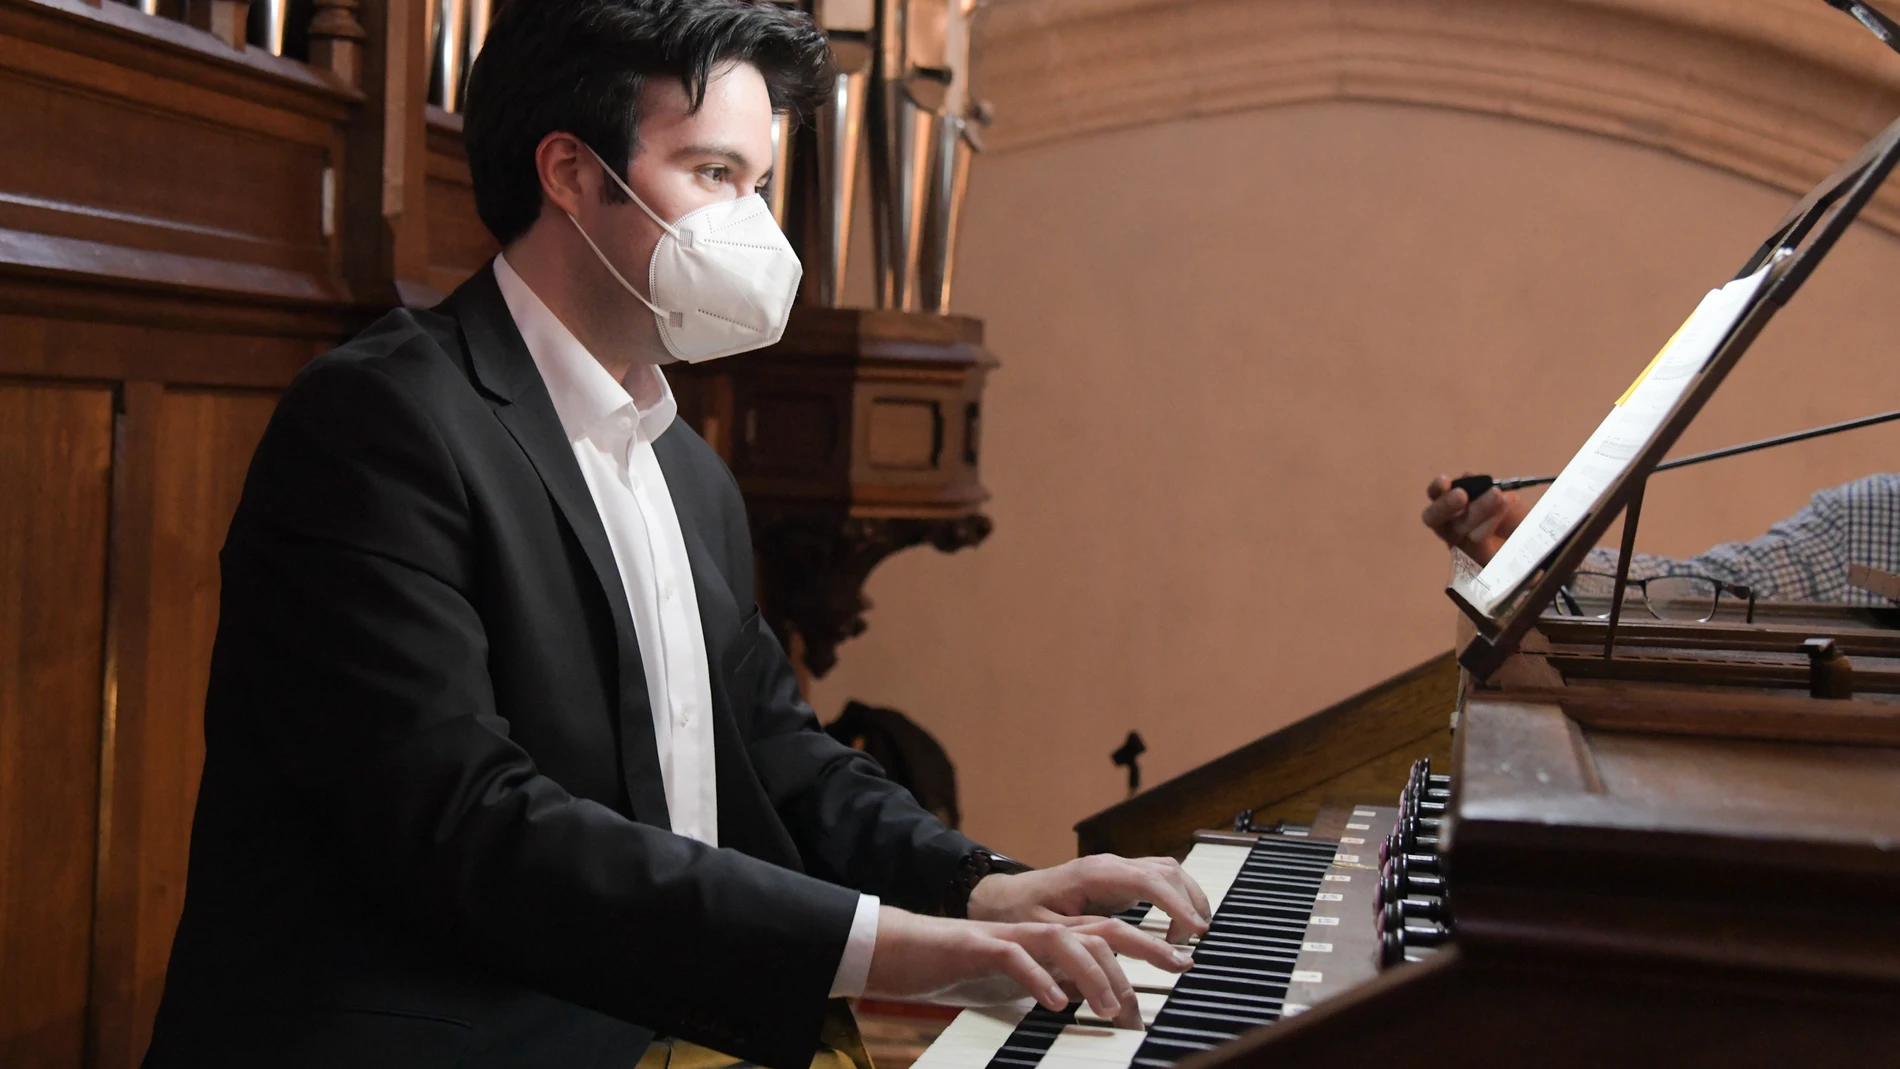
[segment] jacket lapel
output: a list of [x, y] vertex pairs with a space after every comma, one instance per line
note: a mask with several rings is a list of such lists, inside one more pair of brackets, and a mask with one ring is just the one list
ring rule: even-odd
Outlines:
[[447, 300], [445, 309], [460, 323], [473, 374], [490, 399], [497, 417], [525, 453], [585, 555], [613, 620], [617, 651], [618, 726], [624, 782], [635, 818], [652, 825], [670, 827], [643, 664], [623, 585], [601, 518], [544, 384], [496, 284], [491, 261], [466, 282]]

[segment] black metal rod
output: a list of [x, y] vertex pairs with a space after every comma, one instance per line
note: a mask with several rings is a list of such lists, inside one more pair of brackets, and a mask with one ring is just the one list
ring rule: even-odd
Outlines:
[[[1900, 420], [1900, 410], [1898, 410], [1737, 445], [1667, 461], [1657, 465], [1655, 472], [1666, 471], [1862, 428]], [[1495, 486], [1508, 491], [1550, 484], [1556, 480], [1555, 475], [1497, 480]]]
[[1628, 587], [1628, 577], [1646, 483], [1638, 482], [1634, 486], [1624, 510], [1621, 549], [1614, 581], [1613, 599], [1610, 608], [1603, 655], [1605, 660], [1613, 659], [1617, 632], [1623, 610], [1625, 593]]

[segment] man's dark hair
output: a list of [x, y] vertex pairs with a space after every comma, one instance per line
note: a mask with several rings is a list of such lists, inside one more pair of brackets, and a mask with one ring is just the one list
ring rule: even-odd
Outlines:
[[[479, 217], [503, 247], [521, 237], [539, 217], [542, 195], [534, 158], [537, 146], [550, 132], [570, 133], [587, 143], [624, 176], [638, 143], [639, 106], [644, 85], [652, 78], [678, 78], [695, 109], [703, 103], [707, 82], [726, 62], [747, 62], [761, 70], [775, 111], [807, 114], [827, 92], [828, 53], [824, 38], [805, 15], [756, 0], [508, 0], [497, 14], [469, 78], [464, 114], [464, 136]], [[609, 200], [626, 199], [610, 182], [604, 187]]]

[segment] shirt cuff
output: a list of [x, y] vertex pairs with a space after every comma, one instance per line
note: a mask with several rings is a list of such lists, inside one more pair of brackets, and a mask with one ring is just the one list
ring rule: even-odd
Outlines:
[[860, 894], [857, 906], [846, 944], [829, 993], [832, 998], [853, 998], [861, 996], [865, 990], [875, 948], [881, 900], [876, 896]]

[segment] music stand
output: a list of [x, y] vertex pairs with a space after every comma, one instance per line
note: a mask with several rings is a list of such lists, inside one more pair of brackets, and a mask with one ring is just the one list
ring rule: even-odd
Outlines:
[[1620, 512], [1624, 515], [1622, 551], [1616, 570], [1604, 656], [1612, 657], [1646, 481], [1776, 312], [1790, 300], [1900, 161], [1900, 121], [1896, 121], [1794, 207], [1735, 277], [1744, 280], [1767, 267], [1766, 277], [1708, 360], [1691, 379], [1657, 427], [1622, 470], [1557, 540], [1556, 546], [1503, 597], [1491, 599], [1492, 612], [1479, 607], [1460, 587], [1469, 579], [1471, 561], [1457, 550], [1462, 567], [1447, 593], [1473, 621], [1479, 634], [1461, 651], [1459, 662], [1481, 680], [1490, 677], [1512, 653]]

